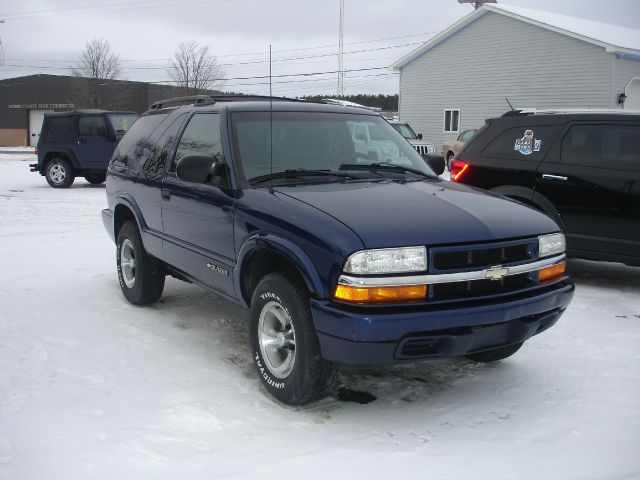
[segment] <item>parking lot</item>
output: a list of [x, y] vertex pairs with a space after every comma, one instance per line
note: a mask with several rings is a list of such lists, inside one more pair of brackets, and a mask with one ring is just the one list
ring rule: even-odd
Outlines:
[[329, 398], [307, 407], [294, 408], [281, 405], [266, 394], [249, 358], [245, 311], [193, 285], [169, 278], [160, 304], [137, 309], [122, 298], [115, 271], [115, 248], [101, 225], [100, 211], [106, 204], [104, 185], [90, 185], [80, 178], [70, 189], [56, 190], [27, 168], [34, 156], [27, 153], [0, 153], [0, 256], [3, 274], [0, 280], [0, 479], [22, 480], [40, 478], [88, 479], [246, 478], [249, 471], [263, 479], [302, 475], [306, 478], [382, 478], [402, 473], [406, 478], [468, 478], [469, 474], [495, 478], [631, 479], [640, 476], [640, 269], [609, 263], [571, 261], [568, 268], [577, 285], [575, 299], [556, 327], [530, 340], [515, 357], [487, 366], [460, 360], [425, 361], [380, 367], [344, 367], [339, 384], [377, 397], [365, 405]]

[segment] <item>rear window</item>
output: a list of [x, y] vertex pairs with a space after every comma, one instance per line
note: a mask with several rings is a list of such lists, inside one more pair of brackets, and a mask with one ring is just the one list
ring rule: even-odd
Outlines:
[[160, 124], [166, 118], [166, 114], [158, 114], [140, 117], [130, 128], [120, 141], [114, 152], [110, 165], [111, 167], [121, 169], [125, 167], [133, 165], [133, 161], [137, 159], [140, 164], [144, 164], [151, 152], [151, 147], [146, 141], [151, 134]]
[[505, 158], [523, 160], [540, 161], [544, 156], [561, 129], [561, 125], [555, 126], [543, 126], [517, 127], [506, 130], [501, 133], [488, 144], [484, 149], [482, 154], [488, 157]]
[[75, 117], [71, 116], [64, 116], [62, 117], [45, 117], [45, 119], [41, 133], [40, 139], [40, 143], [71, 143], [75, 141], [74, 123]]
[[573, 125], [563, 139], [561, 158], [563, 163], [594, 167], [604, 167], [622, 170], [640, 171], [640, 126], [636, 125]]

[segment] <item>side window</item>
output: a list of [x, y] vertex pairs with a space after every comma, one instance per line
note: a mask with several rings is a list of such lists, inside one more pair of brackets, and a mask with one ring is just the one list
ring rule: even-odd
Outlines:
[[[169, 173], [175, 173], [177, 164], [182, 157], [189, 155], [200, 155], [209, 156], [221, 161], [224, 157], [220, 129], [220, 116], [216, 113], [203, 113], [194, 115], [189, 121], [181, 137], [177, 147], [174, 159], [170, 167]], [[210, 183], [216, 185], [225, 184], [227, 180], [217, 177], [213, 177]]]
[[70, 116], [62, 116], [58, 117], [46, 117], [42, 129], [40, 141], [42, 143], [70, 143], [75, 141], [74, 129], [74, 117]]
[[142, 157], [149, 148], [147, 144], [147, 140], [150, 135], [166, 117], [166, 114], [154, 114], [140, 117], [129, 129], [118, 144], [111, 159], [110, 168], [121, 170], [125, 168], [134, 166], [134, 159]]
[[472, 138], [476, 131], [477, 130], [468, 130], [462, 133], [462, 142], [467, 142]]
[[517, 127], [505, 130], [495, 138], [483, 149], [482, 154], [489, 157], [500, 158], [507, 158], [517, 160], [528, 160], [538, 162], [542, 159], [558, 134], [561, 128], [560, 126], [534, 126], [530, 127]]
[[155, 143], [154, 149], [144, 163], [142, 167], [144, 174], [148, 177], [156, 177], [164, 175], [166, 164], [175, 143], [176, 137], [187, 115], [188, 114], [184, 114], [177, 117], [165, 130], [160, 137]]
[[78, 129], [79, 136], [93, 136], [106, 137], [106, 129], [105, 120], [103, 116], [82, 116], [79, 118]]
[[573, 125], [562, 140], [562, 163], [594, 167], [640, 171], [640, 126], [632, 125]]
[[446, 109], [444, 112], [444, 122], [443, 131], [446, 132], [456, 133], [459, 131], [460, 111], [459, 109]]

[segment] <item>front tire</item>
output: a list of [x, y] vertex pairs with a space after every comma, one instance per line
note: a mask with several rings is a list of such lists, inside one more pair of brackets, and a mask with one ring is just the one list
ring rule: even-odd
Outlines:
[[137, 227], [134, 221], [130, 220], [123, 224], [118, 234], [116, 258], [118, 277], [122, 292], [127, 300], [134, 305], [145, 305], [157, 302], [163, 291], [165, 280], [165, 274], [158, 262], [147, 254]]
[[516, 353], [522, 346], [523, 342], [513, 344], [481, 352], [471, 354], [466, 356], [466, 358], [477, 362], [484, 363], [488, 363], [504, 359]]
[[320, 347], [311, 316], [309, 304], [309, 295], [304, 285], [290, 280], [279, 273], [270, 273], [259, 282], [253, 294], [250, 310], [250, 342], [251, 352], [258, 374], [269, 393], [282, 402], [291, 405], [303, 405], [317, 400], [323, 397], [331, 386], [337, 371], [337, 366], [321, 357]]
[[54, 158], [46, 165], [45, 176], [47, 181], [52, 188], [67, 188], [71, 186], [75, 179], [73, 170], [66, 160], [59, 158]]
[[93, 185], [98, 185], [104, 183], [106, 179], [106, 174], [97, 174], [95, 175], [88, 175], [84, 177], [87, 182]]

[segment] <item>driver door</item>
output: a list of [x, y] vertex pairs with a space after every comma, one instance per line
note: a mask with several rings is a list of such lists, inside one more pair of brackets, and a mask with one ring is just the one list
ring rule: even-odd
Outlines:
[[220, 159], [224, 158], [221, 134], [220, 115], [216, 113], [197, 113], [190, 118], [178, 143], [174, 156], [163, 181], [162, 192], [162, 218], [164, 234], [163, 249], [165, 258], [168, 263], [186, 273], [195, 280], [230, 295], [234, 294], [232, 271], [235, 265], [235, 254], [233, 236], [233, 225], [234, 199], [233, 192], [229, 187], [228, 169], [222, 176], [213, 178], [207, 183], [194, 183], [182, 180], [176, 176], [176, 165], [185, 155], [203, 155]]

